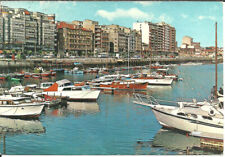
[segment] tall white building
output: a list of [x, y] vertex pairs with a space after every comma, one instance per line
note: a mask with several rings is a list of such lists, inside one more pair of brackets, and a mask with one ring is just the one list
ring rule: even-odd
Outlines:
[[135, 22], [137, 23], [133, 23], [133, 29], [138, 30], [136, 31], [141, 31], [142, 35], [142, 42], [146, 44], [149, 44], [149, 26], [148, 22]]
[[175, 28], [163, 22], [158, 23], [154, 23], [148, 22], [144, 21], [146, 22], [139, 22], [133, 23], [133, 29], [140, 31], [141, 31], [142, 37], [142, 43], [147, 44], [148, 46], [149, 51], [156, 52], [175, 52], [176, 48], [176, 32]]

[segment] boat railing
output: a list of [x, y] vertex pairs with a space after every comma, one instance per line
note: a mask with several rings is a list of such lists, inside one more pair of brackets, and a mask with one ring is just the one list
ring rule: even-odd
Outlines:
[[137, 93], [132, 94], [134, 95], [134, 100], [135, 98], [134, 102], [137, 102], [141, 104], [145, 104], [158, 105], [166, 105], [173, 106], [177, 106], [179, 105], [177, 101], [171, 101], [167, 100], [157, 99], [155, 97], [147, 95], [145, 95]]
[[138, 93], [134, 93], [133, 96], [135, 100], [135, 102], [138, 102], [142, 104], [148, 104], [155, 105], [159, 105], [158, 101], [152, 96], [140, 94]]

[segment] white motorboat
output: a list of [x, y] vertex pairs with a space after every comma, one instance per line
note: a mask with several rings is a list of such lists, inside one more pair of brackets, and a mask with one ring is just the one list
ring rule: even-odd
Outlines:
[[138, 83], [146, 83], [146, 82], [150, 85], [171, 85], [173, 81], [174, 80], [169, 78], [161, 79], [157, 79], [151, 78], [153, 79], [147, 79], [149, 78], [144, 79], [134, 78], [136, 79], [131, 79]]
[[44, 103], [43, 102], [37, 103], [39, 102], [32, 102], [30, 98], [22, 97], [14, 97], [10, 95], [2, 95], [4, 96], [0, 96], [0, 116], [4, 117], [25, 118], [39, 117], [44, 107]]
[[81, 69], [80, 71], [78, 67], [74, 67], [72, 70], [64, 71], [65, 73], [76, 74], [83, 74], [83, 71]]
[[100, 90], [92, 90], [85, 88], [87, 86], [75, 86], [68, 80], [64, 79], [56, 82], [50, 87], [46, 89], [45, 88], [43, 93], [42, 91], [42, 94], [50, 96], [63, 98], [64, 97], [69, 99], [67, 100], [74, 101], [95, 101], [98, 99], [100, 92]]
[[145, 73], [147, 74], [140, 74], [139, 76], [135, 76], [131, 79], [134, 80], [135, 82], [142, 83], [146, 83], [146, 82], [150, 85], [171, 85], [173, 83], [173, 79], [171, 78], [164, 78], [164, 76], [160, 74], [153, 72], [149, 74]]
[[136, 96], [137, 100], [133, 102], [135, 103], [148, 106], [152, 108], [153, 113], [155, 114], [156, 118], [161, 125], [168, 128], [173, 128], [187, 132], [192, 133], [194, 132], [203, 133], [210, 136], [207, 138], [214, 138], [223, 139], [223, 109], [221, 108], [220, 107], [218, 103], [210, 102], [198, 102], [200, 103], [194, 102], [177, 102], [178, 106], [175, 106], [161, 105], [152, 97], [148, 98], [148, 102], [142, 100], [144, 99], [137, 95]]
[[12, 93], [19, 93], [24, 91], [25, 87], [21, 85], [17, 86], [11, 87], [9, 91], [7, 92]]

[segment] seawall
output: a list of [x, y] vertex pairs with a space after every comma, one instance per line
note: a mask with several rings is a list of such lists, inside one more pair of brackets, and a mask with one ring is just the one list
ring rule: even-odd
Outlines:
[[[0, 68], [33, 68], [39, 66], [51, 68], [57, 68], [72, 67], [74, 66], [74, 62], [77, 62], [82, 63], [82, 66], [87, 67], [96, 67], [94, 66], [100, 67], [105, 66], [109, 67], [114, 66], [126, 66], [128, 63], [128, 59], [124, 59], [106, 58], [78, 58], [74, 59], [36, 59], [18, 60], [14, 61], [10, 59], [1, 59], [0, 62]], [[129, 62], [130, 66], [141, 65], [146, 65], [152, 63], [158, 62], [161, 64], [178, 64], [192, 62], [196, 62], [205, 63], [207, 64], [214, 63], [215, 59], [214, 58], [206, 57], [181, 57], [177, 58], [155, 58], [149, 59], [151, 58], [145, 59], [130, 59]], [[223, 58], [219, 56], [218, 61], [219, 63], [223, 62]]]

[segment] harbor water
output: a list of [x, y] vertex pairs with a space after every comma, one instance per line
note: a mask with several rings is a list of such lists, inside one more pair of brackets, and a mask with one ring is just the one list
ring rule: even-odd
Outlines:
[[[97, 103], [74, 102], [62, 107], [45, 109], [39, 119], [30, 121], [14, 119], [0, 118], [0, 135], [1, 139], [0, 148], [1, 153], [9, 155], [87, 155], [163, 155], [186, 154], [186, 147], [198, 146], [200, 142], [199, 138], [188, 136], [180, 132], [162, 129], [150, 108], [146, 106], [141, 106], [133, 103], [133, 93], [128, 91], [122, 91], [113, 93], [101, 93]], [[200, 100], [204, 100], [209, 98], [212, 88], [215, 83], [215, 65], [209, 64], [207, 65], [186, 65], [176, 66], [171, 69], [184, 81], [173, 82], [172, 86], [149, 86], [146, 91], [141, 91], [142, 94], [151, 95], [158, 99], [175, 101], [184, 100], [192, 101], [193, 98]], [[27, 84], [59, 80], [65, 78], [74, 81], [90, 80], [96, 77], [96, 74], [73, 75], [71, 74], [57, 73], [57, 76], [44, 80], [24, 79], [21, 84]], [[218, 64], [218, 88], [223, 85], [223, 64]], [[217, 154], [218, 152], [208, 150], [194, 149], [189, 151], [195, 154]], [[1, 87], [7, 87], [13, 84], [8, 82], [1, 82]], [[5, 144], [2, 139], [3, 135], [5, 136]]]

